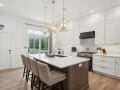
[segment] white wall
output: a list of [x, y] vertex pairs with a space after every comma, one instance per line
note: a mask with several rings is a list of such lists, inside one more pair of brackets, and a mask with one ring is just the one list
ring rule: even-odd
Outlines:
[[[37, 21], [32, 20], [25, 18], [11, 15], [6, 13], [1, 13], [0, 11], [0, 24], [6, 25], [5, 26], [4, 30], [0, 31], [0, 33], [8, 33], [12, 34], [11, 40], [12, 44], [11, 48], [9, 48], [13, 51], [12, 52], [10, 59], [11, 60], [10, 63], [11, 64], [10, 67], [13, 68], [19, 67], [22, 66], [21, 59], [20, 55], [23, 54], [27, 54], [28, 46], [28, 41], [27, 30], [30, 29], [34, 29], [32, 30], [36, 29], [36, 27], [26, 26], [25, 23], [29, 23], [38, 25], [42, 25], [42, 23]], [[2, 48], [1, 46], [0, 48]]]

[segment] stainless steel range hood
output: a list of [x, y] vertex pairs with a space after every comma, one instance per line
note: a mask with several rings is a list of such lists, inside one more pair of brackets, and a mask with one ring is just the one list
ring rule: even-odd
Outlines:
[[79, 39], [80, 38], [81, 39], [94, 38], [95, 38], [95, 31], [92, 31], [88, 32], [80, 33]]

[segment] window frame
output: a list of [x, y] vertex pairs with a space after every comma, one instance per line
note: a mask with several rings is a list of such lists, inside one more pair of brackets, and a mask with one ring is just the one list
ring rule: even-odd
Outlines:
[[[34, 46], [33, 44], [34, 48], [32, 49], [35, 49], [35, 40], [38, 39], [39, 39], [39, 46], [38, 53], [44, 53], [48, 51], [49, 49], [49, 36], [45, 36], [33, 35], [29, 35], [29, 40], [32, 39], [34, 39]], [[43, 38], [47, 38], [48, 42], [48, 46], [47, 50], [42, 50], [41, 47], [41, 39]], [[30, 41], [29, 44], [29, 53], [31, 54], [33, 53], [30, 53]]]

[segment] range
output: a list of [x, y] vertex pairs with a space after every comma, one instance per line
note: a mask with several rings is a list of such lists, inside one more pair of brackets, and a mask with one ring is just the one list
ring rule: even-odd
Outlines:
[[92, 61], [93, 57], [93, 54], [97, 53], [95, 52], [78, 52], [77, 55], [77, 57], [81, 57], [88, 58], [90, 59], [89, 64], [89, 71], [92, 71], [93, 70], [92, 65], [93, 67], [92, 63], [93, 59]]

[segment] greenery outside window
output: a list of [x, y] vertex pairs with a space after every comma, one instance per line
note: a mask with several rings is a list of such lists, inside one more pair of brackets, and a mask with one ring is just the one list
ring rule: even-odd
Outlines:
[[48, 51], [48, 37], [34, 37], [30, 36], [29, 39], [29, 53], [32, 54], [43, 53], [47, 51]]

